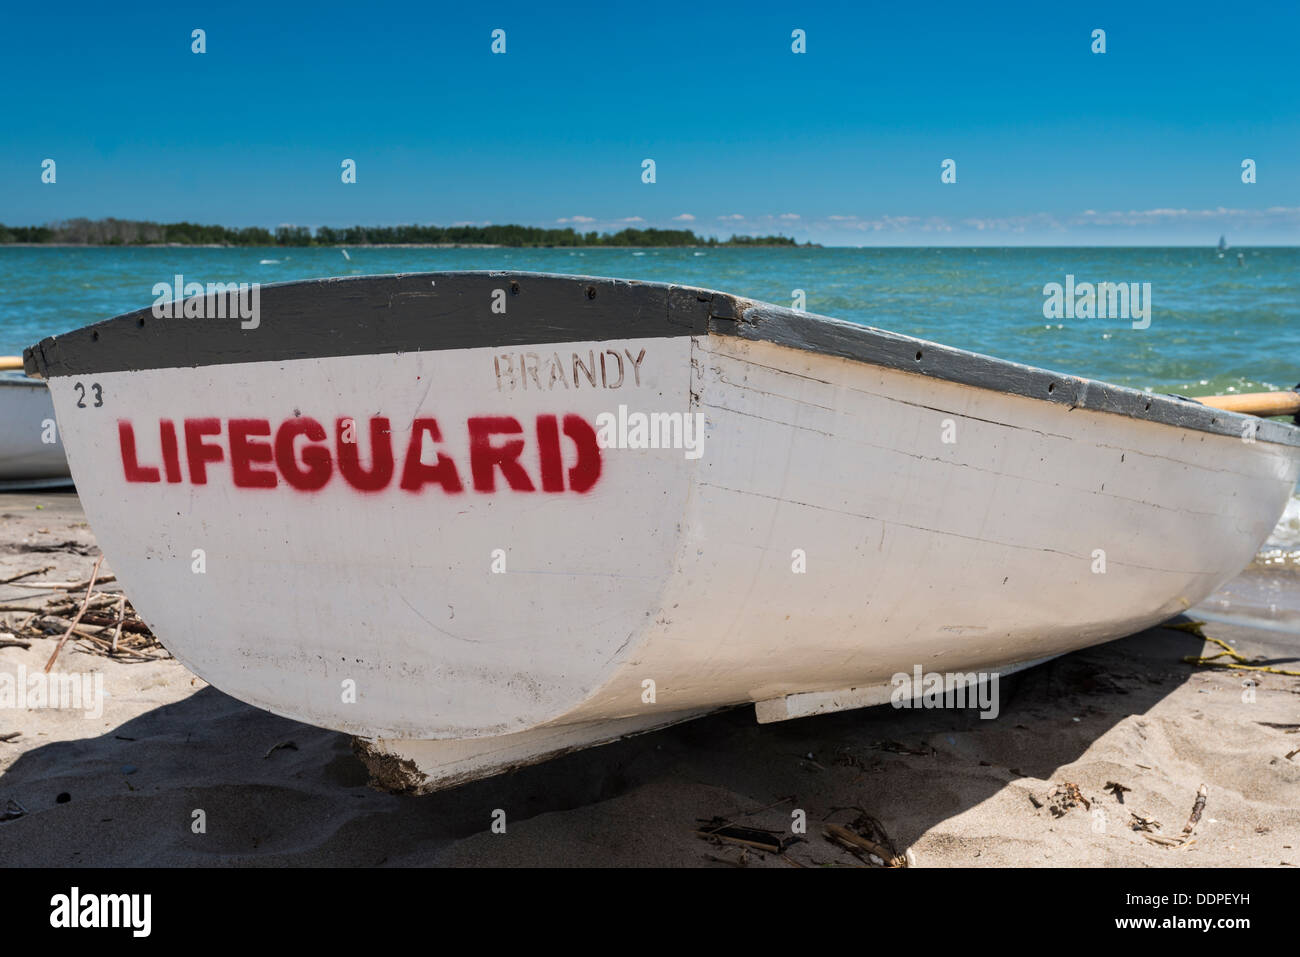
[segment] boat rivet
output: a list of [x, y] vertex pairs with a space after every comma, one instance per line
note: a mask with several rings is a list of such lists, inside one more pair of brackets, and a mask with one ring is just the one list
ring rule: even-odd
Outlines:
[[98, 331], [92, 331], [92, 341], [99, 341], [100, 336]]
[[922, 351], [918, 350], [915, 357], [917, 361], [921, 361], [923, 355]]
[[594, 299], [596, 296], [596, 290], [594, 286], [588, 286], [586, 290], [586, 294], [588, 299]]
[[138, 327], [144, 327], [145, 323], [145, 320], [143, 316], [138, 318]]
[[1049, 394], [1054, 393], [1055, 387], [1055, 383], [1049, 383], [1047, 390]]
[[518, 282], [511, 282], [510, 287], [511, 293], [516, 295], [519, 293], [520, 289]]

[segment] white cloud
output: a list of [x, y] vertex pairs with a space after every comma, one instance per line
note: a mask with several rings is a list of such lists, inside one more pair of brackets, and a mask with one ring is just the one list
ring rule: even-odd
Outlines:
[[576, 223], [580, 224], [591, 223], [595, 221], [594, 217], [589, 217], [580, 215], [576, 215], [571, 217], [557, 219], [556, 222], [561, 223]]
[[954, 220], [936, 216], [882, 216], [868, 219], [852, 215], [835, 214], [809, 223], [812, 228], [823, 230], [848, 230], [876, 233], [918, 232], [951, 233], [955, 231], [1022, 234], [1029, 231], [1066, 233], [1081, 227], [1125, 227], [1132, 228], [1185, 225], [1191, 228], [1300, 227], [1300, 207], [1274, 206], [1261, 209], [1241, 209], [1220, 207], [1205, 209], [1171, 208], [1167, 207], [1106, 211], [1088, 209], [1076, 214], [1060, 216], [1044, 212], [998, 217], [970, 217]]
[[633, 216], [621, 219], [620, 222], [627, 223], [641, 223], [646, 221], [642, 217], [638, 216]]
[[1136, 226], [1179, 223], [1198, 224], [1216, 222], [1224, 223], [1229, 221], [1240, 224], [1285, 226], [1300, 224], [1300, 207], [1273, 206], [1262, 209], [1239, 209], [1219, 206], [1212, 209], [1156, 208], [1141, 210], [1099, 212], [1088, 210], [1068, 220], [1070, 225], [1109, 225]]
[[780, 214], [779, 218], [783, 220], [798, 220], [802, 217], [798, 214], [794, 213], [784, 213]]
[[732, 214], [728, 215], [723, 215], [716, 217], [720, 220], [727, 221], [742, 221], [746, 218], [740, 214]]
[[697, 218], [693, 215], [688, 213], [684, 213], [673, 217], [673, 221], [692, 222]]

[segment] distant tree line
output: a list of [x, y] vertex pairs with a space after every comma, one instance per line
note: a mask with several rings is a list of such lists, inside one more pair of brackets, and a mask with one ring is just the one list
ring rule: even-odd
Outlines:
[[273, 231], [260, 227], [233, 228], [184, 222], [167, 224], [110, 218], [99, 220], [75, 219], [38, 226], [0, 226], [0, 244], [147, 245], [167, 244], [241, 246], [343, 246], [428, 244], [489, 245], [520, 247], [561, 247], [748, 246], [797, 246], [796, 240], [782, 236], [734, 236], [726, 240], [699, 237], [692, 230], [627, 228], [614, 233], [580, 232], [571, 228], [555, 229], [517, 225], [449, 226], [424, 225], [328, 227], [279, 226]]

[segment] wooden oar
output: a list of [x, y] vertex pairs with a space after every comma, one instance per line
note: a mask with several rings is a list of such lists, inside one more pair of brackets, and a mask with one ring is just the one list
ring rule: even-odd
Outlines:
[[0, 371], [20, 370], [24, 369], [23, 360], [21, 356], [0, 356]]
[[1197, 401], [1208, 406], [1225, 410], [1265, 417], [1289, 415], [1300, 415], [1300, 392], [1292, 390], [1275, 392], [1197, 397], [1192, 397]]

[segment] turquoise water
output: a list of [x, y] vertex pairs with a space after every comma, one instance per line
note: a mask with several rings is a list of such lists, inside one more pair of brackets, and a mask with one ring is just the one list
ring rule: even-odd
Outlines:
[[[0, 354], [14, 354], [41, 338], [153, 303], [152, 286], [179, 273], [189, 281], [277, 281], [330, 276], [457, 269], [518, 269], [688, 283], [790, 306], [795, 289], [804, 289], [808, 310], [1043, 367], [1142, 388], [1191, 394], [1293, 387], [1300, 379], [1300, 248], [1230, 249], [1222, 259], [1211, 248], [644, 249], [471, 249], [349, 248], [350, 262], [337, 248], [0, 248]], [[1140, 331], [1122, 319], [1044, 319], [1043, 285], [1064, 282], [1068, 272], [1079, 282], [1150, 282], [1153, 307], [1150, 328]]]
[[[338, 248], [0, 248], [0, 355], [14, 354], [43, 337], [152, 304], [154, 284], [182, 274], [188, 282], [268, 282], [331, 276], [460, 269], [504, 269], [558, 272], [687, 283], [790, 306], [796, 288], [805, 291], [807, 309], [1041, 367], [1151, 390], [1191, 394], [1288, 388], [1300, 381], [1300, 248], [1230, 249], [1222, 258], [1211, 248], [624, 249], [475, 249], [349, 248], [350, 261]], [[1079, 282], [1150, 282], [1152, 307], [1150, 328], [1136, 329], [1125, 319], [1045, 319], [1043, 285], [1064, 282], [1068, 272]], [[1294, 499], [1270, 541], [1300, 561], [1300, 499]]]

